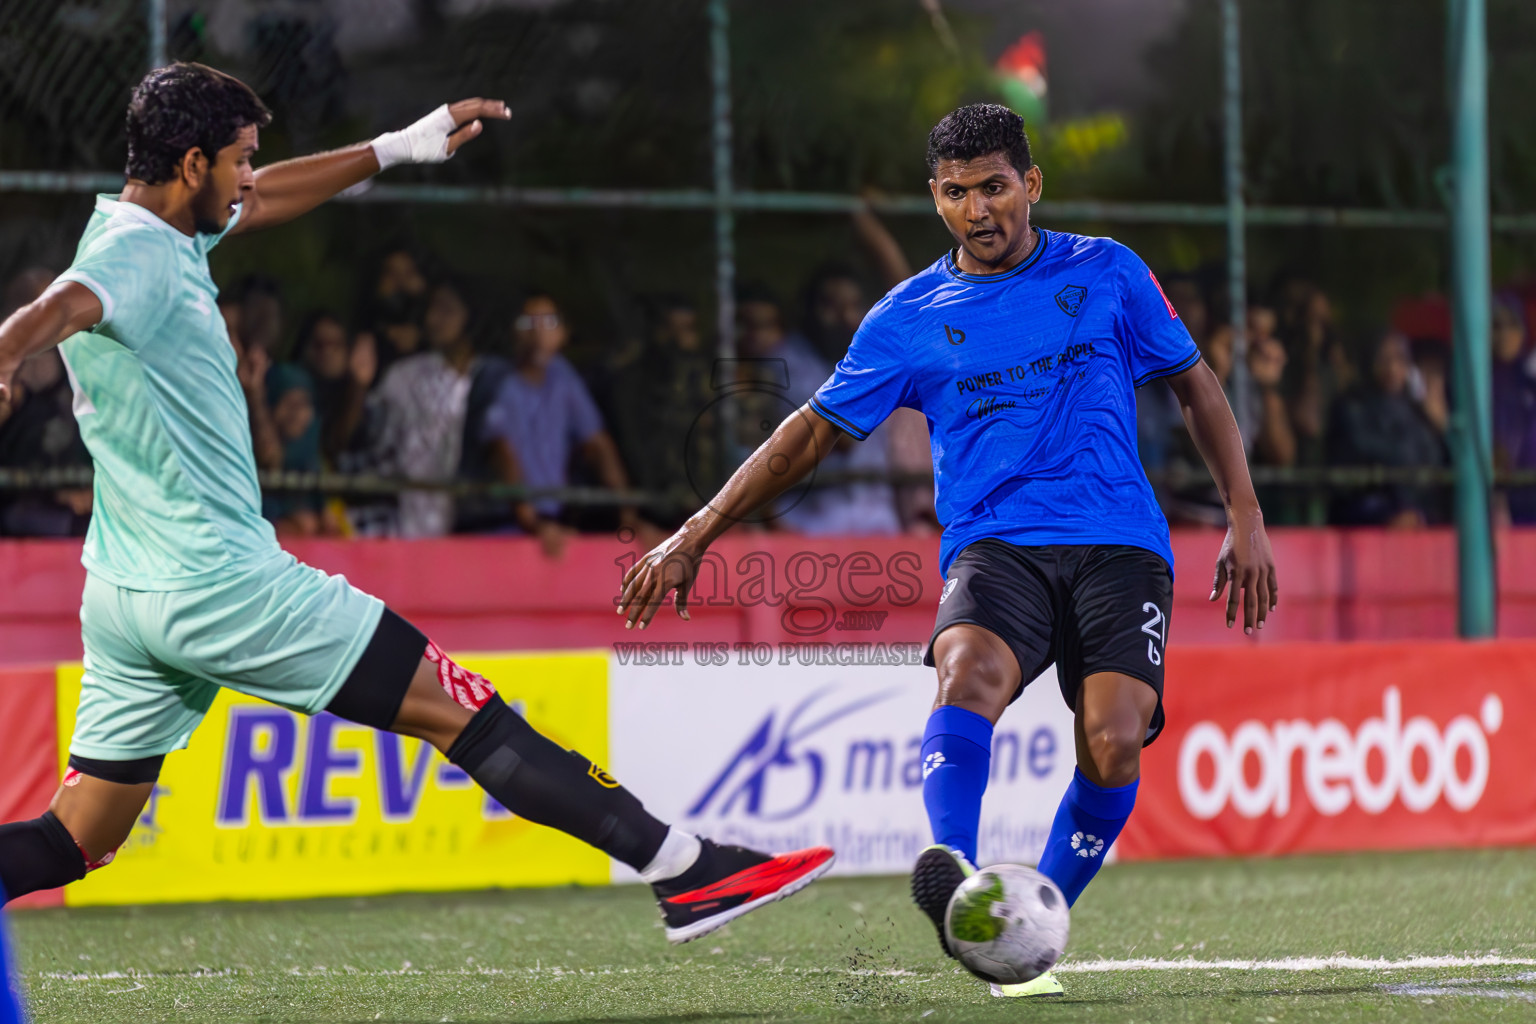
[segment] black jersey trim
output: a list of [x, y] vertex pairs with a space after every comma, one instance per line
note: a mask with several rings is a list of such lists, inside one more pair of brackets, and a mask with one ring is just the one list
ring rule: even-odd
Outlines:
[[944, 261], [945, 268], [953, 276], [963, 281], [977, 283], [989, 283], [1012, 279], [1038, 263], [1048, 247], [1051, 233], [1045, 229], [1039, 228], [1039, 241], [1028, 257], [1017, 266], [1003, 273], [986, 275], [980, 274], [970, 274], [959, 269], [956, 256], [957, 250], [953, 249], [948, 252]]
[[1201, 360], [1201, 355], [1197, 350], [1194, 354], [1186, 359], [1183, 363], [1171, 368], [1151, 372], [1134, 381], [1132, 386], [1138, 388], [1154, 379], [1180, 373], [1192, 367]]
[[868, 438], [870, 431], [861, 429], [845, 418], [834, 412], [813, 396], [809, 402], [812, 408], [826, 419], [842, 430], [861, 441]]

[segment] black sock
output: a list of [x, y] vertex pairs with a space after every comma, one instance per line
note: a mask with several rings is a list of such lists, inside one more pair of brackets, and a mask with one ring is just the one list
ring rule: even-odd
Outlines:
[[12, 899], [34, 891], [56, 888], [84, 877], [87, 871], [86, 859], [68, 831], [50, 810], [38, 818], [0, 826], [0, 886], [4, 890], [0, 899]]
[[641, 802], [595, 764], [574, 751], [566, 751], [534, 729], [495, 696], [472, 719], [447, 753], [448, 760], [462, 768], [489, 794], [516, 815], [572, 835], [639, 871], [656, 856], [668, 832], [668, 826], [646, 812]]

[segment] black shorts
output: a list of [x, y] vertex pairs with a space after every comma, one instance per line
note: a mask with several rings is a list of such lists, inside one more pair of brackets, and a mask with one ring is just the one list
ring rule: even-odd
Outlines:
[[1023, 677], [1014, 701], [1030, 683], [1055, 662], [1062, 697], [1075, 712], [1082, 679], [1099, 672], [1118, 672], [1147, 682], [1159, 696], [1145, 743], [1151, 743], [1163, 728], [1164, 657], [1171, 609], [1172, 572], [1163, 558], [1143, 548], [1123, 545], [1057, 545], [1022, 547], [989, 537], [965, 547], [950, 565], [924, 663], [933, 667], [933, 641], [945, 628], [964, 623], [979, 625], [1003, 639], [1015, 653]]

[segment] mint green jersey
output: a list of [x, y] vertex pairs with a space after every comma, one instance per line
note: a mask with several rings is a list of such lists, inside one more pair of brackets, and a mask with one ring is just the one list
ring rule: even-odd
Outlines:
[[95, 464], [94, 507], [82, 557], [88, 571], [108, 583], [131, 590], [166, 591], [200, 587], [279, 555], [273, 528], [262, 516], [246, 399], [236, 374], [236, 361], [207, 264], [207, 253], [223, 236], [186, 236], [141, 206], [100, 195], [70, 268], [59, 279], [88, 287], [101, 301], [104, 319], [92, 330], [74, 335], [60, 346], [74, 392], [74, 409], [82, 436]]

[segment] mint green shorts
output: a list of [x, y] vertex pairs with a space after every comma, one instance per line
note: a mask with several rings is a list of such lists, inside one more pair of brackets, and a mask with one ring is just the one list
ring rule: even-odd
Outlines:
[[373, 636], [385, 605], [349, 584], [344, 577], [327, 575], [283, 553], [261, 565], [201, 588], [177, 591], [137, 591], [118, 587], [88, 574], [81, 609], [84, 673], [71, 753], [104, 760], [133, 760], [184, 748], [222, 686], [312, 715], [324, 709], [342, 686]]

